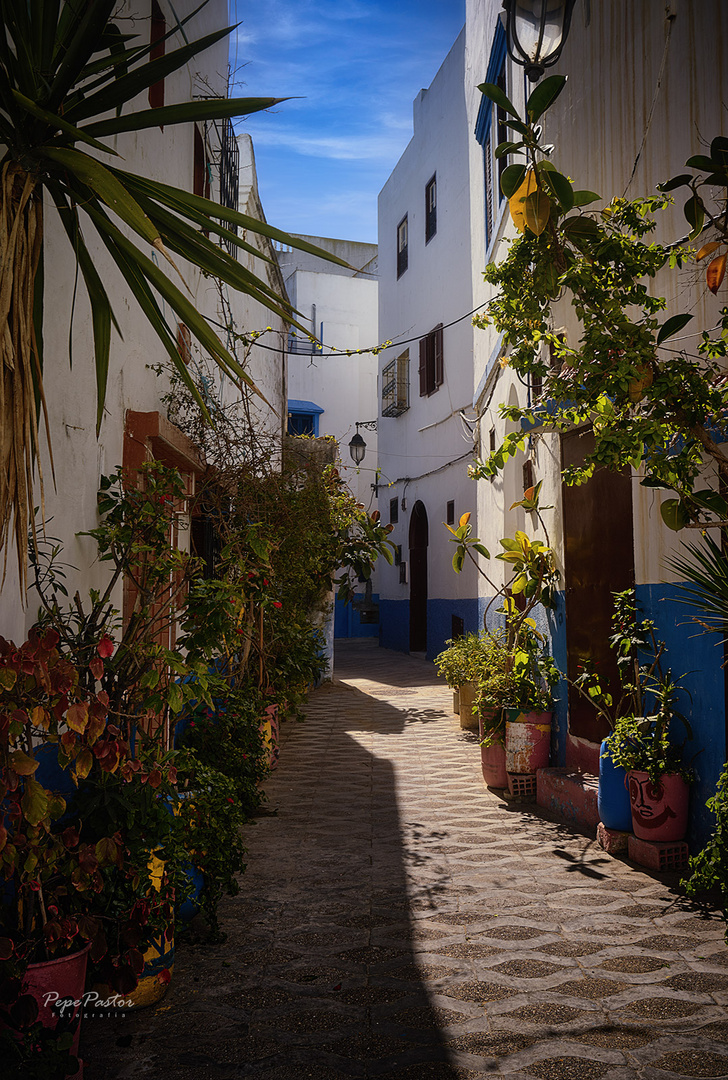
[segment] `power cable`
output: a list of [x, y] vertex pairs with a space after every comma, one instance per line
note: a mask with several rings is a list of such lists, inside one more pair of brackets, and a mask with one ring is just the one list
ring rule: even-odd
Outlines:
[[[422, 335], [418, 334], [410, 338], [379, 344], [370, 348], [363, 348], [348, 350], [332, 350], [325, 354], [320, 352], [316, 355], [329, 357], [344, 356], [354, 356], [382, 352], [391, 347], [395, 347], [419, 341]], [[486, 301], [479, 306], [442, 326], [443, 330], [453, 326], [472, 316], [486, 306], [491, 301]], [[245, 343], [270, 351], [280, 352], [281, 348], [267, 345], [253, 338]], [[213, 319], [207, 318], [208, 322], [222, 329], [229, 328]], [[317, 343], [320, 349], [326, 347]], [[242, 336], [247, 339], [247, 334]]]

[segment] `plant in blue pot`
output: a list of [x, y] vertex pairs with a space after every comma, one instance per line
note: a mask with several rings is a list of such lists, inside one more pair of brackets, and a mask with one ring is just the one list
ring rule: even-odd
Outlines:
[[[664, 748], [655, 733], [656, 727], [664, 736], [665, 746], [669, 741], [666, 723], [657, 726], [651, 713], [680, 718], [691, 738], [689, 722], [675, 707], [674, 697], [681, 689], [672, 679], [671, 671], [663, 671], [662, 660], [667, 646], [655, 636], [655, 625], [652, 620], [640, 618], [634, 591], [614, 592], [614, 607], [609, 645], [616, 655], [619, 680], [618, 695], [611, 693], [606, 681], [587, 659], [582, 672], [573, 684], [609, 725], [612, 733], [601, 743], [600, 752], [598, 804], [602, 823], [609, 829], [632, 832], [633, 822], [629, 791], [628, 771], [638, 767], [633, 760], [633, 744], [639, 736], [645, 743], [644, 730], [650, 731], [644, 754], [653, 749], [658, 758]], [[669, 709], [663, 708], [661, 703], [666, 694], [669, 698]]]

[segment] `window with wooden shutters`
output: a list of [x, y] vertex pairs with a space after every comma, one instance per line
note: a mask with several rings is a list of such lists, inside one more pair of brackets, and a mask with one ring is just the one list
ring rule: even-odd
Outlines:
[[[152, 0], [151, 8], [150, 47], [149, 57], [151, 61], [165, 56], [165, 37], [167, 30], [166, 21], [157, 0]], [[148, 92], [149, 104], [151, 108], [159, 108], [165, 105], [165, 86], [164, 77], [150, 86]]]
[[437, 188], [436, 175], [434, 175], [427, 184], [425, 191], [425, 239], [427, 244], [434, 237], [437, 231]]
[[428, 396], [437, 390], [444, 380], [443, 339], [443, 328], [441, 323], [419, 342], [419, 376], [420, 396]]
[[[484, 207], [486, 251], [491, 247], [500, 210], [504, 198], [500, 184], [501, 177], [510, 160], [507, 154], [495, 159], [495, 150], [498, 144], [512, 137], [506, 126], [507, 117], [504, 110], [483, 95], [476, 122], [475, 135], [483, 150], [484, 180]], [[485, 81], [496, 85], [507, 94], [507, 51], [505, 30], [499, 20], [496, 26]]]
[[397, 227], [397, 278], [401, 277], [408, 268], [408, 217], [406, 214]]

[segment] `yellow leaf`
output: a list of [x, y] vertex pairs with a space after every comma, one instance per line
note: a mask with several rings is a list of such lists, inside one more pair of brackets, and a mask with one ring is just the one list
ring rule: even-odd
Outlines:
[[467, 512], [460, 517], [459, 521], [459, 525], [461, 528], [467, 525], [470, 521], [471, 513]]
[[726, 263], [728, 255], [724, 254], [715, 258], [709, 265], [706, 272], [706, 279], [709, 290], [714, 294], [716, 294], [724, 278], [726, 270]]
[[29, 779], [26, 783], [24, 795], [21, 800], [21, 806], [25, 817], [30, 825], [36, 826], [48, 815], [49, 799], [49, 793], [37, 782]]
[[551, 208], [551, 203], [545, 192], [538, 190], [528, 195], [525, 199], [523, 205], [525, 222], [529, 229], [538, 237], [543, 232], [548, 222]]
[[18, 775], [25, 776], [31, 776], [37, 770], [39, 763], [19, 749], [10, 754], [10, 766]]
[[83, 748], [75, 759], [75, 770], [77, 777], [84, 780], [88, 775], [91, 769], [93, 762], [93, 756], [91, 752], [88, 748]]
[[535, 491], [535, 486], [531, 486], [524, 491], [524, 500], [533, 500]]
[[69, 728], [78, 733], [83, 733], [86, 727], [88, 720], [88, 705], [84, 702], [77, 702], [69, 707], [66, 716], [66, 722]]
[[521, 185], [509, 200], [509, 207], [512, 219], [517, 229], [523, 233], [526, 223], [524, 205], [524, 200], [530, 195], [537, 190], [537, 184], [535, 175], [532, 169], [529, 169], [524, 180]]
[[48, 731], [50, 724], [50, 716], [44, 708], [40, 706], [37, 706], [32, 710], [31, 717], [32, 722], [35, 727], [41, 727]]
[[708, 255], [711, 254], [719, 248], [722, 243], [718, 241], [714, 241], [706, 244], [696, 253], [696, 260], [699, 261]]

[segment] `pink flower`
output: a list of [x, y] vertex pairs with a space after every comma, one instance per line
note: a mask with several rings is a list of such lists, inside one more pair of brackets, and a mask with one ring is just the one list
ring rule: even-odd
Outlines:
[[280, 609], [281, 607], [282, 609], [282, 603], [279, 601], [274, 601], [273, 604], [273, 606]]
[[194, 721], [191, 721], [189, 725], [191, 727], [189, 728], [194, 728], [196, 725]]
[[235, 800], [231, 797], [227, 797], [227, 799], [228, 803], [233, 804]]

